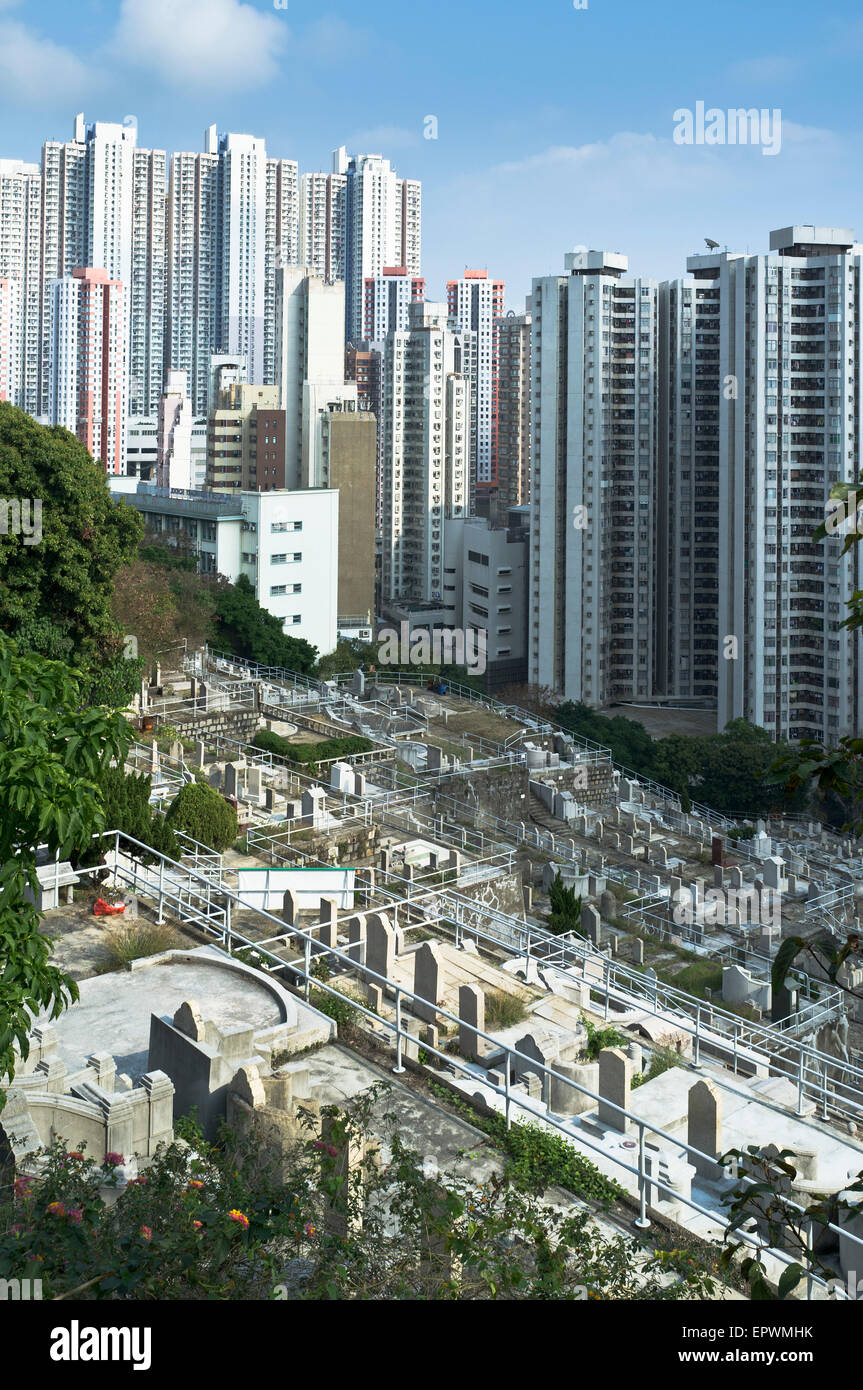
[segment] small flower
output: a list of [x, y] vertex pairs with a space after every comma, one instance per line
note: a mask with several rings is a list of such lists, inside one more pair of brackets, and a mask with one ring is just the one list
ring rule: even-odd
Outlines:
[[330, 1157], [334, 1158], [338, 1156], [338, 1149], [332, 1145], [327, 1145], [326, 1148], [327, 1152]]
[[64, 1217], [67, 1215], [65, 1205], [59, 1201], [53, 1201], [46, 1207], [46, 1212], [59, 1217]]
[[141, 1225], [140, 1231], [145, 1241], [150, 1242], [152, 1239], [152, 1229], [145, 1225]]
[[146, 1176], [139, 1176], [129, 1180], [128, 1185], [146, 1185], [147, 1181]]
[[81, 1208], [72, 1208], [68, 1209], [67, 1216], [70, 1224], [79, 1225], [81, 1224], [83, 1216]]
[[316, 1227], [310, 1222], [304, 1226], [304, 1231], [307, 1237], [311, 1238], [315, 1235], [316, 1231]]
[[84, 1157], [84, 1154], [78, 1151], [67, 1151], [64, 1156], [64, 1161], [71, 1160], [76, 1160], [83, 1161]]
[[228, 1214], [230, 1219], [234, 1221], [244, 1229], [248, 1229], [249, 1225], [249, 1220], [242, 1212], [237, 1209], [232, 1209]]
[[103, 1166], [115, 1168], [124, 1166], [125, 1160], [123, 1155], [112, 1151], [105, 1154]]
[[192, 1224], [195, 1229], [202, 1229], [202, 1222], [199, 1220], [193, 1220]]
[[31, 1180], [29, 1176], [24, 1176], [15, 1180], [13, 1187], [15, 1197], [20, 1200], [24, 1200], [32, 1195]]
[[188, 1187], [191, 1189], [202, 1189], [205, 1185], [203, 1181], [194, 1179], [189, 1180]]

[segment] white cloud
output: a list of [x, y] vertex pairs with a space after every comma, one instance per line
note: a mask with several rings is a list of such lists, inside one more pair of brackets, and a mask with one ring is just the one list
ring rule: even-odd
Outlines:
[[[73, 53], [14, 20], [0, 20], [0, 101], [42, 108], [72, 103], [92, 91], [94, 84], [92, 75], [87, 68]], [[5, 0], [0, 0], [1, 9]]]
[[264, 86], [278, 74], [279, 60], [291, 36], [282, 14], [266, 14], [240, 0], [122, 0], [119, 22], [110, 46], [114, 55], [123, 62], [139, 66], [167, 84], [197, 90], [235, 91]]

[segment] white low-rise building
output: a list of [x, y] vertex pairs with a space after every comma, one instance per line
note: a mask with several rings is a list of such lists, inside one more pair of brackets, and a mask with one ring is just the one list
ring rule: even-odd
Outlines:
[[207, 491], [171, 489], [138, 483], [135, 478], [110, 478], [112, 491], [138, 509], [153, 532], [187, 544], [196, 552], [201, 573], [222, 575], [233, 583], [244, 574], [253, 586], [260, 605], [279, 619], [286, 634], [308, 640], [322, 655], [335, 649], [337, 637], [338, 568], [338, 490], [325, 488], [260, 492], [242, 491], [230, 496]]

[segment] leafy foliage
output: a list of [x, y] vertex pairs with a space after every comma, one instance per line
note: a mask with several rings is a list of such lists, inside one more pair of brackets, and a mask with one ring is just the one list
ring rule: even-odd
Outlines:
[[238, 835], [238, 814], [219, 793], [204, 783], [194, 782], [183, 786], [169, 806], [165, 819], [167, 826], [174, 831], [181, 831], [215, 851], [221, 852], [232, 846]]
[[[715, 1286], [684, 1260], [651, 1252], [629, 1237], [604, 1235], [584, 1208], [559, 1209], [540, 1201], [535, 1184], [547, 1186], [563, 1163], [540, 1130], [527, 1127], [513, 1142], [522, 1145], [521, 1179], [493, 1174], [484, 1184], [446, 1174], [426, 1176], [421, 1156], [404, 1141], [394, 1116], [380, 1113], [383, 1087], [377, 1087], [341, 1108], [326, 1106], [320, 1119], [303, 1114], [304, 1135], [279, 1158], [256, 1127], [241, 1136], [224, 1129], [217, 1144], [208, 1144], [192, 1121], [181, 1126], [186, 1142], [163, 1147], [140, 1180], [121, 1186], [114, 1154], [103, 1166], [56, 1143], [47, 1153], [44, 1173], [20, 1184], [13, 1203], [0, 1208], [0, 1276], [40, 1277], [45, 1298], [136, 1300], [141, 1299], [415, 1300], [695, 1299], [710, 1294]], [[382, 1164], [375, 1135], [385, 1138], [390, 1160]], [[566, 1144], [570, 1161], [578, 1165], [579, 1155]], [[101, 1194], [117, 1198], [108, 1206]]]
[[[771, 970], [771, 985], [774, 996], [784, 988], [788, 972], [799, 955], [810, 956], [817, 966], [824, 971], [829, 981], [840, 988], [845, 988], [837, 978], [838, 971], [850, 956], [858, 956], [861, 951], [860, 937], [856, 932], [850, 933], [844, 943], [840, 945], [830, 932], [824, 932], [810, 937], [790, 936], [783, 940], [774, 959]], [[846, 993], [856, 998], [863, 997], [851, 989], [846, 989]]]
[[301, 764], [314, 764], [327, 759], [344, 757], [371, 751], [375, 746], [370, 739], [359, 735], [348, 735], [321, 740], [315, 743], [305, 744], [294, 743], [270, 730], [260, 729], [251, 743], [254, 747]]
[[599, 1027], [584, 1015], [582, 1019], [587, 1033], [586, 1055], [590, 1061], [596, 1061], [601, 1051], [606, 1048], [627, 1047], [629, 1040], [612, 1026]]
[[[99, 785], [106, 830], [119, 830], [164, 855], [175, 860], [180, 857], [180, 847], [172, 830], [163, 817], [153, 811], [149, 803], [152, 780], [150, 775], [127, 773], [122, 766], [107, 766], [100, 774]], [[76, 850], [73, 862], [88, 865], [95, 863], [102, 851], [99, 846], [81, 845]], [[143, 862], [149, 862], [149, 856], [142, 855]]]
[[653, 741], [643, 725], [621, 716], [606, 717], [577, 702], [565, 702], [551, 711], [559, 723], [581, 735], [611, 747], [613, 760], [680, 793], [685, 810], [693, 800], [704, 802], [719, 811], [732, 814], [739, 812], [758, 817], [778, 809], [799, 810], [806, 804], [805, 790], [787, 786], [775, 774], [775, 760], [788, 750], [788, 745], [774, 743], [768, 732], [741, 719], [731, 720], [722, 733], [708, 736], [673, 735]]
[[[80, 710], [80, 681], [61, 664], [19, 654], [16, 645], [0, 634], [0, 856], [0, 1079], [13, 1073], [15, 1043], [25, 1057], [32, 1014], [46, 1009], [55, 1018], [78, 993], [73, 981], [50, 963], [51, 942], [39, 932], [39, 913], [27, 894], [37, 894], [36, 851], [40, 845], [63, 858], [105, 826], [99, 782], [110, 759], [124, 755], [129, 733], [123, 717], [100, 709]], [[5, 1099], [0, 1089], [0, 1109]]]
[[[791, 1187], [799, 1168], [792, 1150], [750, 1145], [745, 1150], [731, 1149], [722, 1157], [722, 1164], [737, 1177], [737, 1185], [724, 1199], [728, 1222], [721, 1264], [724, 1269], [745, 1252], [740, 1268], [749, 1285], [752, 1300], [784, 1300], [810, 1271], [830, 1281], [837, 1276], [828, 1258], [835, 1236], [827, 1229], [830, 1222], [840, 1223], [844, 1212], [860, 1213], [863, 1193], [863, 1172], [853, 1181], [849, 1180], [842, 1195], [807, 1194]], [[758, 1251], [749, 1255], [751, 1247], [734, 1237], [744, 1230], [764, 1245], [780, 1248], [796, 1258], [783, 1272], [775, 1289], [770, 1285], [765, 1264]]]
[[111, 615], [112, 592], [118, 571], [133, 559], [144, 526], [136, 510], [112, 497], [104, 472], [75, 437], [59, 427], [46, 428], [9, 404], [0, 402], [0, 497], [42, 501], [42, 535], [38, 544], [24, 545], [25, 536], [0, 534], [0, 631], [18, 640], [22, 648], [54, 659], [71, 661], [90, 677], [101, 676], [101, 686], [91, 703], [101, 699], [109, 688], [104, 669], [110, 666], [112, 680], [128, 693], [118, 701], [125, 704], [138, 679], [124, 663], [122, 633]]
[[680, 1056], [673, 1048], [658, 1046], [654, 1050], [647, 1070], [632, 1078], [631, 1084], [633, 1089], [663, 1074], [670, 1069], [683, 1067], [683, 1062]]
[[215, 643], [240, 657], [260, 664], [278, 667], [309, 675], [314, 673], [317, 656], [317, 649], [305, 640], [285, 635], [281, 621], [259, 605], [252, 585], [245, 575], [241, 575], [235, 584], [227, 586], [218, 593], [215, 611]]

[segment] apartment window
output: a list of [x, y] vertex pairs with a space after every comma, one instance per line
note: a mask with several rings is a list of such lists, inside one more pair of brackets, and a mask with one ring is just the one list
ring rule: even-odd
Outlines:
[[274, 585], [270, 587], [270, 597], [287, 595], [287, 585]]

